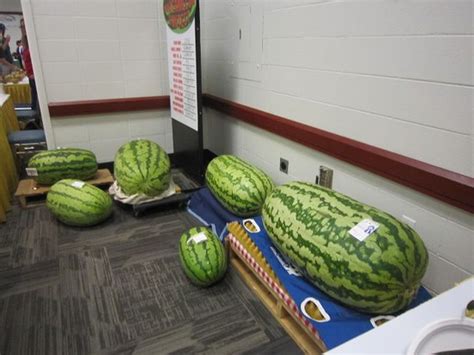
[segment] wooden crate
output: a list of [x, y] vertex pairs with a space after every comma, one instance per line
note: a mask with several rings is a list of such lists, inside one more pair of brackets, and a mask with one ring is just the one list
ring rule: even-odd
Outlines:
[[[51, 187], [49, 186], [37, 184], [33, 179], [24, 179], [19, 182], [15, 195], [18, 199], [22, 208], [28, 208], [36, 206], [42, 204], [46, 198], [47, 193]], [[93, 185], [98, 186], [108, 186], [112, 184], [114, 180], [112, 175], [108, 169], [99, 169], [93, 179], [87, 180], [87, 182]]]
[[289, 335], [301, 349], [305, 354], [319, 354], [328, 350], [315, 329], [304, 320], [298, 310], [296, 305], [291, 303], [291, 299], [276, 275], [268, 264], [256, 245], [252, 241], [238, 221], [228, 224], [229, 235], [226, 243], [230, 252], [229, 259], [231, 264], [238, 272], [244, 281], [262, 302]]

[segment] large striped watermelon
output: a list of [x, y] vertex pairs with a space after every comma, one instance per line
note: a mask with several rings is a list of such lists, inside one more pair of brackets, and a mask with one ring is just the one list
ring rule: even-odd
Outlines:
[[210, 229], [203, 227], [194, 227], [181, 236], [179, 244], [179, 253], [182, 267], [185, 273], [192, 283], [196, 285], [205, 287], [215, 283], [223, 277], [227, 269], [227, 255], [221, 242], [215, 234]]
[[86, 149], [72, 148], [63, 148], [60, 149], [45, 151], [35, 154], [30, 160], [28, 164], [28, 169], [36, 169], [37, 176], [31, 176], [40, 184], [51, 185], [60, 180], [68, 178], [72, 178], [82, 180], [93, 178], [97, 171], [97, 161], [94, 153]]
[[[313, 284], [334, 298], [347, 305], [364, 312], [373, 313], [392, 313], [404, 309], [415, 296], [428, 264], [428, 255], [424, 243], [413, 229], [386, 213], [341, 194], [310, 183], [292, 182], [275, 189], [265, 202], [263, 209], [263, 221], [268, 234], [275, 245]], [[378, 229], [360, 242], [348, 231], [366, 218], [379, 224]]]
[[48, 193], [47, 198], [47, 206], [52, 213], [62, 222], [69, 225], [78, 226], [88, 226], [97, 224], [109, 217], [112, 212], [112, 199], [107, 193], [92, 185], [78, 180], [70, 179], [64, 179], [54, 184]]
[[148, 140], [141, 139], [129, 142], [120, 147], [115, 157], [114, 170], [117, 182], [123, 192], [129, 195], [142, 194], [153, 197], [159, 195], [168, 188], [170, 180], [170, 161], [166, 152], [157, 144]]
[[274, 186], [272, 181], [264, 172], [248, 163], [235, 156], [229, 155], [222, 155], [213, 159], [209, 164], [206, 171], [205, 177], [207, 185], [215, 197], [223, 206], [236, 215], [245, 217], [259, 214], [266, 197], [272, 190]]

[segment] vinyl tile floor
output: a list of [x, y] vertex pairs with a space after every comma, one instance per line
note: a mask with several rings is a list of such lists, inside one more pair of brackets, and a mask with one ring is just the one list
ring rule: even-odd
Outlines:
[[206, 289], [197, 288], [188, 281], [181, 269], [178, 256], [178, 241], [182, 232], [200, 223], [184, 210], [150, 212], [136, 219], [130, 211], [115, 204], [112, 217], [100, 225], [88, 228], [75, 228], [59, 223], [44, 206], [23, 210], [17, 206], [9, 213], [7, 223], [0, 224], [0, 355], [19, 354], [194, 354], [299, 354], [300, 350], [231, 267], [221, 283]]

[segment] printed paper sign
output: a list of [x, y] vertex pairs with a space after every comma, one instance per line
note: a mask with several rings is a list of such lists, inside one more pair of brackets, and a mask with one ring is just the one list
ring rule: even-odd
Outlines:
[[28, 176], [33, 177], [38, 176], [38, 173], [36, 168], [26, 168], [27, 177]]
[[351, 235], [360, 241], [364, 240], [374, 232], [379, 226], [379, 224], [369, 219], [364, 219], [351, 229], [349, 232]]
[[78, 188], [82, 188], [85, 184], [85, 182], [79, 181], [75, 181], [71, 183], [71, 186]]
[[198, 129], [198, 92], [197, 77], [195, 15], [197, 4], [197, 0], [163, 0], [163, 7], [164, 14], [167, 25], [168, 71], [170, 87], [170, 105], [172, 118], [197, 131]]
[[193, 244], [198, 244], [208, 240], [208, 238], [205, 233], [202, 232], [193, 236], [188, 240], [188, 244], [191, 242], [195, 243]]

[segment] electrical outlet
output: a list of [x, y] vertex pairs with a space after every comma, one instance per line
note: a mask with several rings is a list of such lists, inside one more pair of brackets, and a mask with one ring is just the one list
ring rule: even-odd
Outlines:
[[319, 181], [319, 185], [323, 186], [330, 189], [332, 188], [333, 178], [333, 170], [324, 166], [320, 166]]
[[284, 159], [285, 158], [280, 158], [280, 171], [286, 174], [288, 174], [288, 170], [289, 164], [288, 160]]

